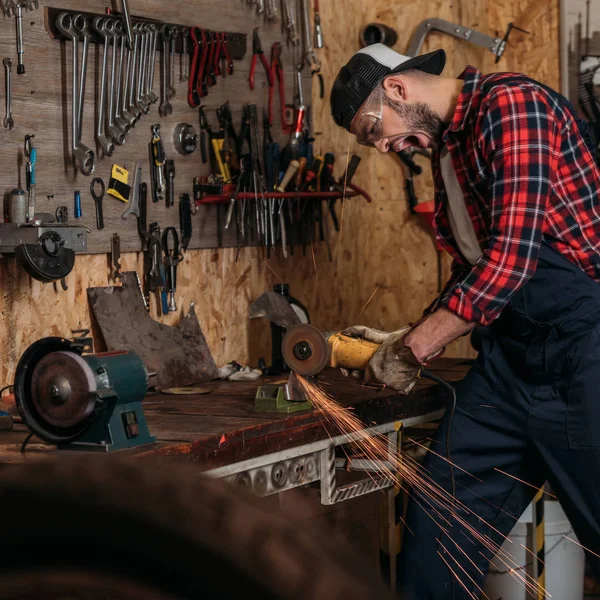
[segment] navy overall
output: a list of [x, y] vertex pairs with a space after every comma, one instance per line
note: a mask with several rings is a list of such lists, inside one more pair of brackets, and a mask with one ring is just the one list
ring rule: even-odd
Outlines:
[[[600, 555], [600, 285], [543, 241], [534, 276], [514, 294], [508, 306], [490, 328], [475, 364], [457, 390], [457, 406], [450, 434], [451, 459], [455, 464], [456, 498], [488, 524], [471, 515], [467, 520], [479, 531], [501, 544], [536, 493], [536, 488], [548, 481], [566, 513], [581, 544]], [[399, 560], [400, 596], [404, 600], [461, 600], [472, 598], [452, 576], [437, 551], [445, 552], [438, 543], [438, 538], [453, 557], [444, 557], [475, 597], [479, 597], [491, 553], [462, 530], [455, 521], [448, 534], [440, 535], [440, 528], [413, 500], [409, 507], [403, 547]], [[447, 490], [451, 489], [449, 467], [441, 458], [429, 453], [424, 467], [436, 481]], [[448, 413], [439, 428], [432, 449], [445, 456]], [[596, 573], [600, 575], [600, 560], [588, 553], [588, 557]], [[519, 483], [514, 477], [530, 483], [533, 487]]]

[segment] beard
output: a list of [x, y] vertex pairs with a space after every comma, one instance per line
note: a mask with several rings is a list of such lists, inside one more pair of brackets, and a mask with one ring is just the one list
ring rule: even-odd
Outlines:
[[445, 126], [440, 116], [427, 104], [423, 102], [416, 102], [409, 104], [393, 101], [384, 94], [383, 99], [384, 104], [393, 109], [404, 121], [409, 131], [417, 132], [421, 132], [428, 136], [436, 145], [440, 146], [442, 142], [442, 136], [445, 129]]

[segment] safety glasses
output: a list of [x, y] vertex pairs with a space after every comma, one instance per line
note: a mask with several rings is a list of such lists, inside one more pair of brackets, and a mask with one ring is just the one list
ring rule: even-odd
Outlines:
[[352, 128], [357, 141], [360, 145], [372, 146], [383, 137], [383, 108], [384, 104], [383, 95], [385, 93], [382, 86], [378, 85], [363, 104], [359, 112], [356, 116]]

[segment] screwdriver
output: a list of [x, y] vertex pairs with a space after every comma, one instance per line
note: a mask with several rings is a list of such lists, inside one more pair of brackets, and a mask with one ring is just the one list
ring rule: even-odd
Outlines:
[[314, 158], [310, 168], [306, 172], [306, 173], [302, 187], [302, 191], [314, 191], [314, 186], [313, 184], [317, 178], [319, 173], [321, 170], [323, 162], [323, 158], [318, 156]]
[[75, 190], [74, 195], [74, 217], [77, 218], [81, 218], [82, 216], [82, 212], [81, 201], [80, 192], [79, 190]]

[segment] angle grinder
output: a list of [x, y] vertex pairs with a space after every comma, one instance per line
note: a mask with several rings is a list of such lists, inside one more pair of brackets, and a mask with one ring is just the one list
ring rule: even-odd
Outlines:
[[314, 326], [309, 324], [299, 324], [289, 328], [282, 342], [282, 354], [285, 361], [292, 371], [304, 376], [315, 375], [322, 371], [326, 366], [365, 371], [369, 362], [381, 345], [371, 342], [346, 336], [338, 332], [328, 332], [324, 333]]
[[42, 440], [66, 449], [113, 451], [155, 441], [149, 434], [141, 404], [148, 390], [149, 376], [143, 361], [133, 352], [122, 351], [83, 355], [83, 347], [80, 343], [57, 337], [48, 337], [35, 342], [22, 355], [16, 370], [14, 389], [16, 406], [26, 426]]

